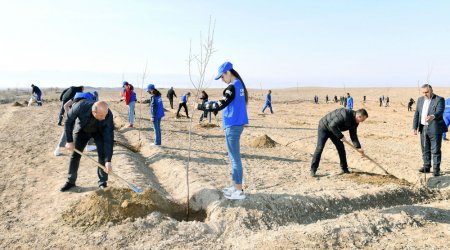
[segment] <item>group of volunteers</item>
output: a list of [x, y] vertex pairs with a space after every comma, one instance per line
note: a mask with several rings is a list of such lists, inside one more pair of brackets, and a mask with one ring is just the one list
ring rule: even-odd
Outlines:
[[[99, 100], [99, 95], [96, 91], [90, 92], [84, 92], [84, 86], [73, 86], [63, 91], [60, 97], [61, 105], [58, 118], [58, 125], [65, 126], [54, 154], [60, 156], [60, 147], [64, 146], [72, 152], [70, 159], [67, 181], [59, 191], [65, 192], [75, 187], [81, 155], [74, 151], [74, 148], [82, 152], [87, 145], [89, 150], [96, 150], [98, 154], [98, 162], [106, 168], [106, 173], [102, 168], [98, 168], [98, 187], [103, 188], [107, 187], [108, 174], [112, 169], [112, 163], [114, 136], [113, 115], [107, 103]], [[219, 68], [215, 80], [221, 79], [227, 86], [223, 91], [221, 100], [211, 101], [204, 90], [201, 94], [201, 103], [197, 108], [203, 111], [200, 116], [199, 122], [212, 113], [222, 112], [222, 126], [224, 130], [226, 147], [231, 164], [231, 183], [222, 190], [225, 198], [233, 200], [241, 200], [247, 198], [243, 189], [243, 169], [240, 150], [240, 139], [245, 126], [249, 123], [247, 108], [249, 96], [243, 80], [230, 62], [225, 62]], [[432, 87], [428, 84], [424, 84], [421, 89], [423, 96], [418, 99], [414, 116], [413, 127], [414, 134], [420, 133], [423, 164], [419, 172], [431, 172], [431, 159], [433, 160], [433, 176], [440, 176], [441, 144], [450, 120], [450, 98], [445, 102], [443, 98], [434, 94]], [[369, 117], [368, 112], [364, 109], [353, 110], [353, 99], [348, 92], [346, 99], [345, 107], [330, 112], [320, 119], [317, 131], [317, 144], [311, 162], [310, 175], [316, 178], [320, 159], [326, 143], [329, 138], [335, 146], [338, 152], [342, 174], [350, 173], [346, 158], [346, 153], [344, 143], [350, 143], [343, 132], [348, 130], [350, 135], [350, 141], [360, 154], [365, 155], [358, 138], [357, 127]], [[161, 120], [164, 116], [164, 107], [161, 92], [152, 84], [148, 84], [146, 91], [150, 94], [149, 111], [154, 130], [154, 146], [161, 146], [162, 142], [161, 133]], [[132, 85], [124, 81], [121, 94], [128, 108], [129, 128], [134, 128], [136, 95]], [[189, 118], [187, 104], [191, 94], [188, 92], [180, 97], [180, 102], [176, 114], [179, 118], [181, 107], [185, 109], [186, 117]], [[268, 107], [273, 114], [271, 90], [266, 95], [265, 105], [262, 112]], [[166, 95], [173, 110], [173, 98], [177, 96], [171, 87]], [[41, 91], [34, 85], [33, 92], [41, 98]]]

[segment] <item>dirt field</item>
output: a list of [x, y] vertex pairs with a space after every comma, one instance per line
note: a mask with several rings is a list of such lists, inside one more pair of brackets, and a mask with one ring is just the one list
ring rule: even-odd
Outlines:
[[[47, 94], [44, 89], [44, 107], [18, 105], [11, 102], [0, 105], [0, 249], [56, 248], [63, 249], [309, 249], [337, 248], [392, 249], [448, 249], [450, 234], [450, 142], [443, 141], [442, 176], [434, 178], [428, 175], [426, 183], [417, 170], [421, 165], [419, 138], [411, 133], [413, 111], [408, 113], [406, 105], [410, 97], [417, 98], [418, 89], [347, 89], [355, 98], [355, 108], [366, 107], [370, 118], [358, 127], [360, 141], [367, 154], [384, 167], [392, 176], [386, 175], [375, 165], [347, 146], [347, 156], [352, 175], [340, 175], [338, 154], [332, 143], [328, 141], [316, 179], [309, 176], [311, 156], [315, 148], [318, 120], [328, 112], [340, 107], [338, 103], [324, 104], [325, 94], [331, 97], [344, 94], [342, 89], [302, 89], [273, 90], [274, 114], [260, 114], [264, 103], [261, 90], [250, 90], [251, 98], [248, 108], [250, 123], [244, 130], [241, 141], [244, 172], [244, 185], [247, 197], [244, 201], [229, 201], [223, 197], [221, 190], [229, 181], [230, 164], [227, 156], [223, 130], [215, 124], [221, 124], [220, 113], [210, 126], [198, 125], [199, 111], [194, 112], [193, 120], [191, 162], [189, 171], [190, 209], [192, 215], [187, 222], [184, 216], [187, 195], [186, 168], [188, 156], [188, 119], [175, 119], [175, 113], [164, 98], [165, 108], [169, 110], [161, 124], [163, 148], [151, 147], [153, 135], [148, 106], [136, 104], [137, 121], [134, 128], [127, 128], [127, 109], [124, 103], [118, 101], [118, 90], [100, 90], [100, 98], [110, 103], [116, 127], [113, 166], [116, 173], [145, 191], [140, 195], [135, 194], [123, 183], [111, 177], [106, 190], [98, 190], [96, 168], [87, 158], [82, 158], [78, 175], [77, 186], [72, 192], [62, 193], [58, 190], [65, 183], [70, 153], [63, 149], [63, 155], [57, 157], [52, 154], [62, 130], [57, 124], [57, 116], [60, 105], [57, 93]], [[378, 97], [383, 94], [390, 96], [391, 107], [378, 107]], [[207, 90], [212, 100], [220, 98], [221, 90]], [[435, 93], [445, 97], [449, 96], [449, 90], [436, 88]], [[21, 104], [30, 97], [26, 96], [7, 99]], [[314, 94], [320, 95], [320, 105], [312, 104]], [[362, 103], [362, 95], [367, 95], [367, 103]], [[96, 157], [96, 152], [89, 152], [90, 156]], [[179, 97], [183, 90], [176, 90]]]

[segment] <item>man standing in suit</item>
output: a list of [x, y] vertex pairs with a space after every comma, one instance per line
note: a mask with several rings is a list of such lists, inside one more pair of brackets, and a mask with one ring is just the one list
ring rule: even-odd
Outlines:
[[433, 176], [440, 176], [441, 150], [442, 138], [442, 134], [448, 130], [443, 119], [443, 114], [445, 106], [445, 102], [443, 98], [434, 94], [431, 85], [425, 84], [420, 88], [423, 96], [418, 99], [413, 122], [413, 132], [415, 136], [420, 131], [421, 144], [423, 163], [423, 167], [419, 169], [419, 172], [425, 172], [429, 173], [431, 168], [431, 155], [433, 158]]

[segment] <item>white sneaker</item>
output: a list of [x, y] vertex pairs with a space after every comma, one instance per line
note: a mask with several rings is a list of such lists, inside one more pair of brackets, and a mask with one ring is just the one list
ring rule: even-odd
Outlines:
[[246, 195], [245, 197], [244, 191], [240, 190], [236, 190], [236, 189], [230, 194], [225, 194], [225, 198], [232, 200], [241, 200], [245, 199]]
[[229, 185], [222, 189], [222, 191], [224, 194], [227, 193], [232, 193], [235, 189], [233, 184], [229, 184]]
[[57, 156], [61, 155], [59, 147], [58, 148], [57, 147], [53, 153], [56, 157]]
[[156, 145], [155, 143], [151, 143], [150, 146], [155, 147], [161, 147], [161, 145]]
[[86, 150], [88, 152], [95, 151], [97, 149], [96, 145], [87, 145]]

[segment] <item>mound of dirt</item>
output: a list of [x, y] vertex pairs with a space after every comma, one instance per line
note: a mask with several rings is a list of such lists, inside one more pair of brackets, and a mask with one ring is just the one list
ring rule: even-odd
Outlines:
[[157, 211], [178, 219], [184, 212], [183, 207], [162, 197], [154, 189], [145, 189], [140, 195], [128, 189], [108, 188], [104, 190], [97, 190], [88, 196], [72, 206], [72, 208], [64, 212], [62, 216], [65, 222], [73, 226], [90, 227], [103, 225], [110, 222], [117, 223], [125, 220], [129, 218], [132, 219], [144, 217], [153, 212]]
[[17, 107], [23, 107], [24, 105], [16, 101], [16, 102], [13, 103], [12, 106]]
[[268, 136], [264, 134], [264, 135], [256, 137], [249, 143], [250, 146], [256, 148], [272, 148], [276, 146], [276, 142]]
[[388, 184], [394, 184], [406, 186], [410, 186], [411, 184], [405, 180], [401, 179], [398, 179], [392, 176], [385, 175], [381, 175], [369, 173], [352, 172], [351, 174], [343, 175], [343, 178], [353, 181], [359, 184], [368, 184], [378, 186], [384, 186]]
[[202, 123], [198, 124], [199, 129], [200, 128], [204, 128], [206, 129], [211, 128], [215, 128], [220, 127], [216, 124], [212, 123], [207, 124], [209, 123]]

